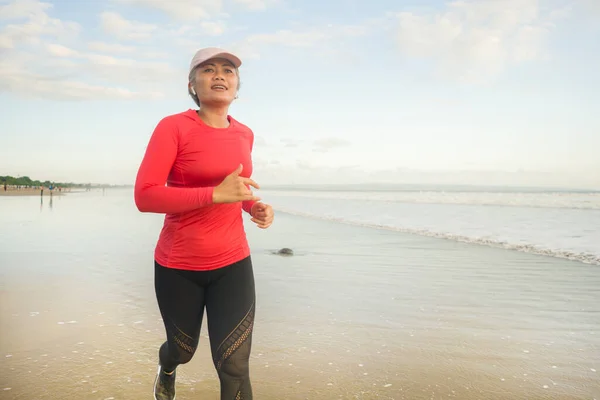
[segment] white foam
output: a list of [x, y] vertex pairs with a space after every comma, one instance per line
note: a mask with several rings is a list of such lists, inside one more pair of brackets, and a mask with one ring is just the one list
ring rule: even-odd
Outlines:
[[445, 232], [440, 232], [424, 229], [405, 228], [381, 224], [358, 222], [343, 218], [322, 216], [309, 213], [296, 211], [289, 209], [277, 208], [278, 211], [298, 216], [324, 220], [363, 227], [388, 230], [417, 235], [480, 245], [540, 255], [577, 261], [587, 264], [594, 265], [600, 265], [600, 254], [594, 254], [586, 252], [578, 252], [546, 248], [538, 245], [511, 243], [504, 241], [483, 237], [473, 237]]
[[438, 187], [378, 185], [362, 186], [322, 188], [309, 187], [304, 190], [280, 190], [264, 191], [264, 196], [278, 211], [351, 224], [490, 246], [574, 260], [600, 266], [600, 192], [552, 191], [533, 189], [499, 188]]

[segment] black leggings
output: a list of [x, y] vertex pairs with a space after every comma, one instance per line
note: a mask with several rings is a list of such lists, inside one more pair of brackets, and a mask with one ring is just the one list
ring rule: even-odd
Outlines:
[[190, 271], [167, 268], [155, 262], [155, 287], [158, 304], [165, 326], [167, 339], [159, 349], [159, 360], [164, 371], [171, 372], [179, 365], [189, 362], [197, 349], [205, 305], [208, 322], [208, 330], [213, 361], [221, 384], [221, 400], [252, 400], [252, 391], [249, 375], [249, 361], [255, 309], [255, 290], [252, 264], [250, 256], [227, 267], [209, 271]]

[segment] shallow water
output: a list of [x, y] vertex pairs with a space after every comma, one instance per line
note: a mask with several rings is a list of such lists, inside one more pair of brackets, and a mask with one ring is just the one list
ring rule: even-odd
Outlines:
[[[598, 300], [600, 270], [596, 265], [385, 230], [351, 226], [278, 213], [275, 225], [265, 232], [247, 225], [255, 268], [258, 304], [251, 367], [255, 398], [266, 399], [529, 399], [600, 399], [600, 304]], [[149, 399], [156, 366], [156, 351], [163, 339], [163, 328], [153, 294], [152, 252], [163, 217], [136, 212], [129, 191], [68, 194], [42, 203], [39, 198], [0, 198], [0, 357], [4, 374], [0, 375], [0, 399]], [[193, 361], [178, 371], [178, 399], [218, 398], [218, 388], [204, 326], [201, 344]], [[271, 256], [270, 251], [283, 247], [295, 249], [294, 257]]]

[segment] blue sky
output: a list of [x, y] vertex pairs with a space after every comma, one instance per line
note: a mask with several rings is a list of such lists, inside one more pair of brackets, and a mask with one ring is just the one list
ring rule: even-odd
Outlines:
[[242, 88], [229, 113], [252, 128], [256, 136], [254, 156], [256, 180], [260, 183], [331, 183], [396, 182], [552, 185], [600, 188], [600, 2], [594, 0], [361, 1], [357, 0], [304, 1], [294, 0], [141, 0], [73, 1], [0, 0], [0, 105], [2, 109], [0, 175], [25, 175], [41, 179], [132, 184], [146, 145], [156, 123], [165, 116], [195, 107], [186, 93], [186, 69], [195, 49], [216, 45], [238, 52], [244, 63], [241, 69]]

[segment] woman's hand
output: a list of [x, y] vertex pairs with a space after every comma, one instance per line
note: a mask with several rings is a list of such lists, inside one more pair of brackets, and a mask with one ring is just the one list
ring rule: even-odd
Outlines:
[[252, 206], [250, 214], [252, 215], [251, 221], [257, 224], [258, 228], [264, 229], [268, 228], [272, 223], [274, 218], [274, 214], [273, 210], [271, 206], [265, 203], [257, 202]]
[[213, 203], [232, 203], [249, 200], [254, 201], [260, 201], [259, 197], [254, 196], [249, 186], [259, 189], [259, 185], [251, 179], [249, 178], [240, 177], [239, 175], [242, 171], [243, 167], [241, 164], [238, 168], [224, 179], [213, 191]]

